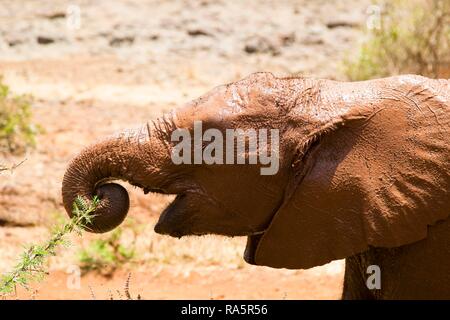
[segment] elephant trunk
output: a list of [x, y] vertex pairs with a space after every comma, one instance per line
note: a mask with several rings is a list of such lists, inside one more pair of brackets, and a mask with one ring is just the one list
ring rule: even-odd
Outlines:
[[73, 204], [77, 196], [90, 200], [96, 195], [99, 200], [91, 223], [85, 227], [88, 231], [99, 233], [110, 231], [122, 223], [129, 211], [129, 197], [125, 188], [116, 183], [111, 183], [112, 180], [124, 180], [135, 186], [142, 187], [145, 191], [158, 188], [162, 164], [167, 161], [167, 146], [161, 139], [161, 135], [152, 134], [156, 129], [151, 130], [148, 124], [140, 129], [129, 131], [88, 147], [72, 160], [67, 169], [62, 182], [62, 195], [64, 207], [68, 214], [72, 216]]

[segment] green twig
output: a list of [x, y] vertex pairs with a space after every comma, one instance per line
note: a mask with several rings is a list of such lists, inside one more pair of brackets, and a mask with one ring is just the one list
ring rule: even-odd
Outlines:
[[87, 201], [83, 198], [78, 196], [74, 202], [72, 211], [73, 215], [69, 222], [53, 232], [49, 240], [42, 245], [33, 245], [26, 250], [22, 255], [18, 264], [14, 267], [12, 271], [4, 275], [0, 279], [0, 294], [8, 294], [15, 292], [17, 285], [21, 286], [28, 290], [30, 281], [38, 281], [48, 274], [44, 269], [44, 263], [47, 258], [55, 255], [55, 251], [58, 246], [65, 243], [64, 238], [69, 233], [75, 232], [81, 235], [82, 230], [86, 228], [92, 221], [99, 200], [95, 196], [92, 201]]

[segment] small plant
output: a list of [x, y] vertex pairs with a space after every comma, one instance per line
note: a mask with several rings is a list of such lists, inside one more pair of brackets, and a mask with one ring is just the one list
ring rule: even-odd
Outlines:
[[32, 147], [36, 145], [35, 137], [39, 128], [32, 124], [31, 101], [31, 97], [24, 95], [12, 95], [8, 86], [4, 84], [0, 76], [0, 152], [6, 153], [20, 154], [24, 153], [28, 147]]
[[382, 0], [380, 19], [377, 26], [369, 30], [365, 41], [360, 48], [356, 58], [344, 61], [345, 73], [350, 80], [362, 80], [398, 74], [410, 73], [419, 74], [435, 78], [449, 76], [450, 64], [450, 0]]
[[58, 228], [52, 233], [50, 239], [45, 243], [41, 245], [32, 245], [23, 253], [18, 264], [14, 267], [12, 271], [0, 277], [0, 294], [9, 294], [13, 292], [18, 285], [23, 287], [28, 290], [30, 281], [40, 281], [47, 273], [44, 268], [44, 263], [49, 256], [54, 256], [56, 248], [61, 245], [67, 245], [68, 243], [64, 238], [70, 233], [75, 232], [81, 235], [82, 230], [88, 228], [88, 225], [92, 222], [93, 214], [98, 204], [98, 198], [94, 197], [92, 201], [87, 201], [81, 197], [77, 197], [73, 205], [73, 215], [69, 222]]
[[100, 272], [102, 275], [107, 276], [111, 275], [115, 270], [135, 257], [136, 252], [135, 249], [134, 242], [127, 246], [121, 243], [122, 229], [118, 228], [105, 238], [92, 241], [87, 247], [79, 251], [79, 259], [81, 270], [85, 273], [92, 271]]
[[[131, 273], [129, 273], [125, 282], [123, 290], [123, 294], [120, 290], [116, 289], [117, 298], [119, 298], [115, 300], [142, 300], [142, 298], [140, 294], [137, 295], [135, 299], [132, 296], [130, 292]], [[114, 300], [115, 296], [111, 290], [108, 290], [108, 299], [110, 300]], [[89, 286], [91, 297], [94, 300], [98, 299], [97, 298], [93, 289]]]

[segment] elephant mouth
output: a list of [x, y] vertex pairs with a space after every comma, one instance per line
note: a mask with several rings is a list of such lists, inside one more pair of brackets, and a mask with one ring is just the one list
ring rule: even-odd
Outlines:
[[[186, 193], [181, 193], [176, 195], [175, 199], [169, 203], [166, 207], [161, 213], [159, 218], [154, 228], [155, 232], [162, 235], [168, 235], [172, 237], [180, 238], [184, 236], [191, 235], [204, 235], [201, 233], [196, 233], [191, 231], [191, 224], [186, 213], [189, 207]], [[170, 193], [163, 193], [172, 195], [174, 195]]]
[[165, 189], [158, 189], [145, 187], [143, 192], [171, 195], [176, 195], [175, 199], [169, 203], [161, 213], [159, 219], [154, 227], [154, 231], [159, 234], [179, 238], [186, 236], [200, 236], [213, 233], [216, 234], [228, 236], [247, 236], [247, 241], [243, 256], [244, 260], [249, 264], [256, 265], [255, 258], [257, 248], [266, 230], [245, 232], [231, 235], [229, 234], [214, 232], [198, 232], [193, 228], [194, 222], [187, 218], [186, 210], [189, 210], [188, 200], [186, 199], [189, 194], [185, 189], [184, 192], [176, 194]]

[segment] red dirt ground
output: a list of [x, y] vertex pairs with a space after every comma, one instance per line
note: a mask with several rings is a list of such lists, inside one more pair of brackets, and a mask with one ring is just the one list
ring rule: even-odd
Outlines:
[[[369, 0], [352, 0], [352, 8], [334, 1], [256, 1], [246, 8], [242, 7], [244, 2], [192, 1], [123, 0], [112, 3], [108, 1], [81, 1], [82, 25], [78, 31], [68, 30], [63, 17], [67, 1], [19, 1], [3, 0], [1, 6], [8, 14], [0, 14], [0, 73], [13, 92], [32, 94], [34, 121], [45, 130], [38, 136], [37, 147], [23, 156], [0, 155], [0, 163], [11, 164], [27, 159], [13, 174], [5, 173], [0, 176], [0, 273], [11, 269], [25, 244], [45, 241], [52, 225], [65, 217], [60, 196], [61, 180], [68, 162], [82, 148], [105, 136], [151, 119], [198, 96], [217, 85], [236, 80], [254, 71], [270, 71], [278, 75], [299, 74], [339, 79], [339, 64], [360, 37], [360, 32], [354, 25], [363, 25]], [[308, 270], [290, 271], [248, 266], [242, 260], [245, 238], [227, 239], [215, 237], [177, 240], [157, 235], [152, 231], [156, 218], [168, 201], [167, 197], [148, 195], [128, 186], [132, 204], [129, 216], [130, 226], [125, 226], [123, 241], [129, 241], [131, 229], [139, 227], [136, 243], [137, 258], [106, 278], [93, 272], [81, 277], [81, 288], [73, 290], [67, 286], [67, 267], [79, 264], [76, 251], [102, 236], [85, 234], [82, 239], [73, 236], [73, 247], [59, 251], [49, 262], [50, 273], [44, 282], [32, 286], [36, 293], [19, 290], [17, 297], [21, 299], [92, 299], [91, 287], [96, 298], [109, 298], [108, 289], [119, 299], [116, 289], [122, 291], [129, 272], [132, 273], [130, 291], [135, 297], [139, 294], [146, 299], [338, 299], [342, 285], [343, 261]], [[327, 22], [348, 21], [345, 27], [327, 28]], [[53, 43], [43, 44], [38, 42], [44, 36], [52, 39]]]

